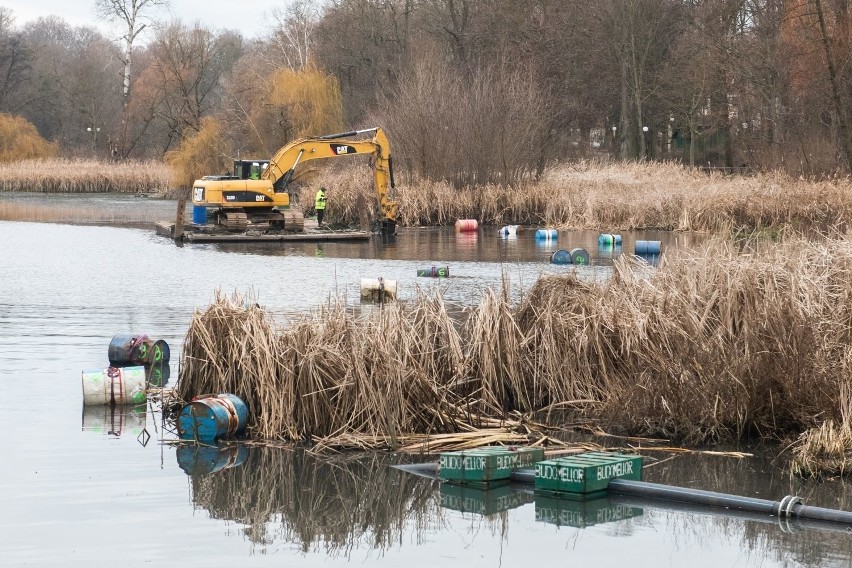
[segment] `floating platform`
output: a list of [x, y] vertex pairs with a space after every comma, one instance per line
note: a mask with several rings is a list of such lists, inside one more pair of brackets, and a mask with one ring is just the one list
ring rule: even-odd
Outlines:
[[[215, 232], [208, 230], [199, 230], [191, 225], [185, 225], [180, 241], [194, 243], [229, 243], [260, 242], [316, 242], [339, 241], [364, 241], [370, 239], [371, 234], [365, 231], [333, 230], [319, 230], [306, 227], [304, 232], [256, 233], [251, 232], [243, 233], [233, 233]], [[174, 239], [174, 224], [166, 221], [160, 221], [155, 223], [156, 234], [162, 236]]]

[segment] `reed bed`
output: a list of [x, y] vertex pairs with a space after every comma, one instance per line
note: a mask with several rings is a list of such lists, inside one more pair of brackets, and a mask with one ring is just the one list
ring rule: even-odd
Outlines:
[[43, 193], [134, 193], [171, 195], [173, 186], [170, 169], [162, 161], [132, 161], [110, 162], [95, 160], [73, 159], [44, 159], [0, 163], [0, 191], [34, 192]]
[[[462, 218], [474, 218], [486, 225], [516, 224], [571, 229], [608, 230], [655, 229], [721, 232], [787, 227], [797, 231], [825, 231], [830, 227], [847, 225], [852, 217], [852, 181], [848, 178], [812, 181], [795, 178], [779, 172], [762, 173], [752, 176], [729, 177], [716, 173], [710, 175], [677, 164], [657, 163], [609, 163], [582, 162], [552, 168], [542, 178], [511, 187], [491, 185], [457, 188], [446, 182], [413, 179], [399, 182], [395, 195], [400, 204], [400, 226], [447, 226]], [[358, 224], [366, 204], [375, 219], [376, 211], [371, 169], [362, 167], [326, 171], [320, 176], [329, 196], [329, 207], [325, 216], [334, 224]], [[314, 180], [301, 191], [300, 203], [310, 212], [318, 182]]]
[[489, 291], [461, 324], [450, 319], [440, 297], [418, 293], [411, 301], [358, 317], [336, 302], [284, 328], [276, 328], [261, 308], [220, 294], [209, 308], [196, 313], [186, 337], [178, 394], [185, 399], [207, 392], [232, 392], [245, 399], [251, 409], [250, 434], [261, 439], [312, 441], [330, 447], [401, 447], [409, 443], [410, 436], [461, 433], [500, 427], [506, 436], [519, 434], [530, 443], [554, 434], [546, 429], [592, 422], [616, 434], [656, 436], [694, 444], [755, 438], [778, 439], [798, 435], [829, 420], [840, 420], [850, 396], [840, 387], [852, 380], [852, 242], [844, 238], [815, 241], [791, 237], [778, 244], [755, 244], [748, 248], [716, 238], [701, 249], [665, 259], [653, 272], [639, 261], [624, 259], [615, 265], [612, 278], [602, 284], [582, 281], [572, 274], [540, 279], [517, 306], [509, 305], [508, 294]]

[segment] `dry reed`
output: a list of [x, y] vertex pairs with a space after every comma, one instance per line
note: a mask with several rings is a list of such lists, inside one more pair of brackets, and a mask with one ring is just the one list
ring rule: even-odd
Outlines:
[[164, 163], [157, 161], [140, 161], [108, 162], [95, 160], [45, 159], [0, 163], [0, 192], [11, 191], [50, 193], [138, 193], [167, 195], [173, 186], [169, 169]]
[[[786, 227], [799, 231], [825, 231], [830, 227], [847, 225], [852, 217], [852, 181], [848, 179], [809, 181], [774, 172], [745, 177], [726, 177], [719, 174], [708, 175], [676, 164], [654, 163], [621, 163], [607, 164], [583, 162], [552, 169], [539, 180], [530, 180], [517, 186], [484, 185], [457, 189], [448, 183], [417, 179], [399, 180], [395, 195], [400, 204], [400, 226], [447, 226], [462, 218], [475, 218], [485, 225], [545, 225], [568, 229], [592, 229], [623, 230], [650, 228], [675, 230], [724, 232]], [[320, 184], [330, 189], [327, 217], [336, 224], [356, 224], [363, 210], [358, 200], [368, 203], [372, 215], [377, 214], [370, 168], [362, 167], [335, 168], [313, 176], [302, 190], [300, 202], [310, 213], [314, 193]]]
[[185, 399], [206, 392], [232, 392], [246, 399], [251, 411], [250, 434], [263, 439], [310, 440], [331, 446], [404, 447], [412, 434], [434, 435], [503, 427], [503, 435], [519, 434], [531, 442], [545, 436], [544, 427], [528, 428], [532, 412], [546, 425], [558, 427], [588, 418], [616, 433], [659, 436], [694, 443], [753, 438], [782, 438], [842, 417], [840, 385], [852, 378], [852, 242], [845, 239], [814, 241], [792, 237], [777, 245], [755, 245], [746, 250], [723, 240], [712, 240], [705, 248], [667, 259], [651, 273], [644, 264], [626, 259], [616, 264], [612, 278], [604, 283], [583, 282], [571, 274], [540, 279], [518, 306], [510, 306], [506, 295], [489, 292], [462, 325], [451, 321], [440, 298], [419, 294], [405, 305], [391, 305], [373, 315], [357, 317], [336, 303], [283, 329], [275, 329], [263, 310], [220, 295], [208, 309], [197, 313], [187, 334], [178, 393]]

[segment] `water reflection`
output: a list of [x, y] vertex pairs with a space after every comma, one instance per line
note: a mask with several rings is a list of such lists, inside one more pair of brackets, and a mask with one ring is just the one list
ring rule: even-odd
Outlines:
[[245, 446], [237, 444], [218, 446], [197, 445], [193, 444], [179, 446], [176, 452], [178, 465], [187, 475], [208, 475], [228, 468], [239, 467], [245, 462], [249, 452]]
[[[846, 527], [804, 523], [780, 524], [772, 517], [611, 495], [580, 501], [534, 493], [531, 487], [515, 484], [485, 489], [452, 485], [391, 468], [397, 459], [382, 453], [352, 457], [318, 458], [299, 450], [212, 448], [196, 451], [189, 447], [179, 450], [178, 463], [191, 477], [193, 505], [208, 511], [212, 518], [236, 521], [245, 525], [244, 534], [256, 548], [295, 543], [302, 551], [320, 550], [330, 555], [350, 557], [354, 550], [386, 550], [408, 540], [405, 535], [415, 535], [417, 542], [438, 528], [444, 533], [456, 531], [469, 535], [469, 545], [495, 538], [506, 543], [538, 539], [542, 535], [527, 523], [508, 520], [526, 518], [538, 525], [549, 526], [570, 539], [580, 538], [604, 549], [609, 538], [628, 538], [640, 548], [650, 534], [664, 535], [668, 546], [675, 550], [698, 550], [701, 542], [716, 543], [745, 552], [759, 564], [767, 560], [782, 562], [792, 556], [802, 566], [819, 566], [852, 556], [852, 540]], [[648, 469], [647, 481], [776, 499], [787, 493], [803, 495], [809, 504], [825, 506], [833, 490], [815, 483], [791, 480], [763, 458], [740, 460], [713, 457], [685, 456]], [[546, 549], [559, 548], [564, 539], [549, 533]], [[846, 495], [836, 506], [848, 506]], [[484, 523], [491, 531], [479, 532]], [[510, 541], [509, 532], [519, 533]]]
[[615, 501], [607, 496], [584, 500], [564, 498], [546, 495], [538, 494], [534, 497], [535, 507], [535, 521], [566, 527], [584, 528], [600, 524], [615, 522], [643, 515], [643, 509], [639, 506]]
[[[254, 545], [264, 546], [277, 542], [296, 543], [304, 551], [321, 548], [332, 554], [348, 554], [353, 547], [384, 549], [399, 541], [402, 535], [410, 529], [409, 523], [414, 523], [416, 532], [432, 522], [441, 514], [434, 501], [434, 484], [391, 468], [392, 458], [381, 453], [340, 459], [316, 458], [303, 451], [265, 448], [249, 448], [246, 457], [237, 456], [231, 467], [221, 467], [212, 475], [201, 475], [202, 471], [194, 471], [197, 454], [183, 460], [182, 469], [193, 471], [191, 478], [193, 505], [208, 510], [212, 518], [233, 520], [245, 524], [245, 535]], [[223, 462], [224, 458], [215, 452], [206, 459], [206, 464]], [[217, 468], [204, 465], [201, 470]]]
[[124, 435], [138, 437], [146, 428], [147, 409], [145, 405], [128, 407], [103, 405], [83, 406], [82, 421], [82, 430], [88, 432], [115, 437], [120, 437]]
[[448, 483], [441, 483], [440, 488], [440, 503], [443, 508], [469, 513], [487, 516], [519, 507], [533, 501], [534, 497], [530, 492], [508, 484], [491, 488], [484, 489]]

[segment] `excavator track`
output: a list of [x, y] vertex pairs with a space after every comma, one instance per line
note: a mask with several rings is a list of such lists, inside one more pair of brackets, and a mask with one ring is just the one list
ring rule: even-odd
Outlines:
[[246, 213], [242, 211], [229, 211], [225, 210], [220, 212], [218, 218], [218, 223], [221, 227], [230, 232], [243, 232], [247, 230], [248, 226], [248, 217]]

